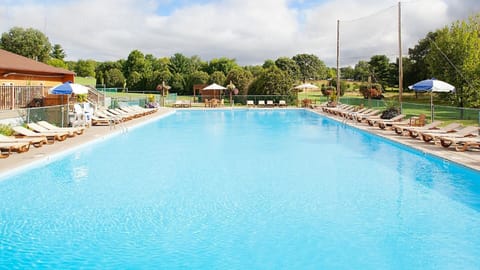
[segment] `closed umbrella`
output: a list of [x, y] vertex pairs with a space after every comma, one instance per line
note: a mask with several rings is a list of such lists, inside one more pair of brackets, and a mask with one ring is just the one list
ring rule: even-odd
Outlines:
[[408, 88], [417, 92], [430, 92], [431, 106], [431, 120], [433, 121], [434, 117], [434, 113], [433, 108], [434, 110], [433, 101], [433, 92], [447, 93], [454, 92], [455, 92], [455, 87], [452, 85], [443, 81], [435, 79], [431, 78], [433, 79], [429, 79], [418, 82], [408, 87]]

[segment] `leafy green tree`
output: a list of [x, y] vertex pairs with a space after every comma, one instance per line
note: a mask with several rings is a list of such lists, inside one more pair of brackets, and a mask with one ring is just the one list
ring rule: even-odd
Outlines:
[[117, 68], [113, 68], [106, 71], [105, 72], [104, 76], [105, 80], [104, 82], [106, 86], [107, 87], [122, 87], [125, 81], [125, 78], [121, 70]]
[[212, 75], [214, 72], [219, 71], [223, 73], [224, 75], [234, 68], [238, 67], [238, 64], [237, 64], [235, 59], [231, 59], [224, 57], [220, 57], [222, 58], [215, 58], [210, 61], [206, 67], [205, 71], [209, 74]]
[[57, 67], [59, 68], [68, 69], [68, 67], [66, 63], [63, 60], [55, 58], [50, 58], [46, 63], [51, 66]]
[[157, 85], [162, 83], [163, 82], [168, 83], [172, 80], [173, 76], [173, 74], [168, 70], [165, 70], [161, 71], [155, 71], [154, 74], [156, 79]]
[[265, 69], [271, 68], [275, 66], [275, 62], [273, 60], [269, 59], [265, 60], [263, 65], [261, 66]]
[[171, 73], [174, 74], [181, 74], [182, 76], [191, 73], [192, 69], [192, 67], [191, 62], [189, 58], [180, 53], [176, 53], [171, 57], [170, 58], [170, 62], [168, 63], [168, 67]]
[[157, 58], [152, 64], [152, 69], [155, 71], [164, 71], [169, 70], [168, 66], [170, 62], [170, 59], [166, 57], [161, 57], [163, 58]]
[[435, 40], [432, 43], [432, 47], [427, 54], [425, 60], [433, 77], [449, 82], [456, 87], [455, 95], [447, 95], [454, 98], [453, 103], [459, 107], [480, 106], [480, 76], [480, 13], [469, 18], [468, 21], [456, 21], [449, 27], [445, 27], [437, 31]]
[[250, 71], [246, 70], [242, 68], [236, 68], [234, 69], [233, 69], [228, 73], [226, 78], [226, 82], [231, 82], [235, 85], [239, 92], [239, 95], [248, 95], [248, 88], [251, 83], [253, 79], [253, 76]]
[[274, 67], [264, 71], [260, 76], [253, 81], [251, 85], [249, 90], [249, 94], [258, 95], [279, 95], [283, 98], [287, 100], [287, 102], [292, 103], [295, 99], [295, 95], [293, 91], [292, 91], [294, 80], [285, 72], [276, 67]]
[[6, 50], [38, 61], [45, 62], [50, 58], [50, 52], [52, 47], [47, 37], [43, 33], [38, 30], [31, 28], [26, 29], [19, 27], [14, 27], [10, 29], [10, 31], [2, 34], [0, 41], [0, 47]]
[[[348, 83], [346, 81], [342, 80], [340, 80], [340, 95], [343, 96], [345, 92], [348, 88]], [[331, 82], [331, 87], [333, 87], [333, 89], [336, 89], [337, 84], [336, 79], [332, 79]]]
[[134, 71], [130, 73], [128, 78], [127, 79], [127, 88], [136, 90], [138, 89], [142, 89], [144, 84], [143, 82], [143, 78], [142, 74], [136, 71]]
[[188, 82], [186, 92], [189, 94], [193, 94], [193, 86], [196, 84], [207, 84], [210, 77], [207, 73], [203, 71], [197, 70], [188, 76]]
[[298, 80], [300, 77], [300, 71], [299, 67], [296, 62], [292, 59], [287, 57], [280, 57], [275, 61], [275, 65], [282, 70], [286, 72], [293, 78], [291, 79]]
[[368, 78], [371, 74], [370, 70], [370, 66], [368, 62], [366, 61], [361, 60], [355, 65], [354, 72], [355, 70], [354, 80], [358, 81], [362, 81], [364, 82], [368, 80]]
[[209, 83], [215, 83], [220, 85], [224, 85], [225, 83], [226, 78], [225, 74], [221, 71], [214, 71], [210, 76]]
[[333, 67], [331, 68], [327, 68], [327, 70], [326, 74], [327, 74], [326, 78], [329, 79], [336, 79], [337, 75], [337, 71], [335, 67], [334, 69]]
[[350, 66], [346, 66], [348, 67], [344, 67], [340, 68], [340, 72], [342, 80], [343, 79], [352, 79], [352, 81], [355, 77], [355, 69]]
[[124, 65], [124, 72], [126, 77], [129, 78], [131, 73], [136, 72], [141, 75], [145, 70], [146, 66], [146, 62], [144, 54], [138, 50], [133, 50], [128, 56], [128, 57]]
[[384, 89], [388, 84], [391, 69], [388, 57], [385, 55], [375, 55], [373, 56], [372, 56], [369, 62], [368, 62], [372, 76], [373, 81], [381, 84]]
[[255, 66], [248, 66], [244, 67], [244, 69], [250, 72], [254, 77], [255, 78], [259, 77], [264, 71], [263, 67], [258, 65], [253, 65]]
[[[98, 63], [98, 64], [95, 70], [96, 75], [97, 83], [102, 84], [107, 84], [106, 81], [110, 79], [105, 78], [108, 71], [113, 69], [117, 69], [121, 71], [123, 70], [123, 66], [121, 61], [114, 61], [116, 62], [110, 61], [105, 61], [107, 62]], [[109, 87], [115, 87], [110, 84], [109, 83]], [[123, 86], [123, 82], [125, 81], [124, 79], [122, 83], [120, 86]], [[122, 71], [122, 75], [125, 79], [125, 77]], [[115, 86], [118, 87], [120, 87], [119, 86]]]
[[96, 62], [93, 60], [78, 60], [75, 66], [74, 72], [75, 71], [77, 76], [82, 77], [95, 77]]
[[75, 71], [75, 70], [77, 64], [77, 62], [73, 61], [65, 61], [66, 64], [68, 68], [68, 70]]
[[174, 73], [170, 81], [171, 91], [175, 92], [180, 95], [184, 94], [185, 89], [185, 85], [186, 85], [184, 77], [179, 73]]
[[299, 67], [302, 81], [306, 83], [306, 80], [310, 80], [323, 79], [327, 77], [327, 68], [323, 61], [322, 61], [316, 56], [312, 54], [297, 54], [292, 59], [296, 62]]
[[426, 56], [431, 51], [432, 41], [434, 41], [437, 34], [436, 32], [429, 32], [424, 39], [422, 39], [412, 48], [408, 49], [409, 60], [404, 61], [404, 76], [406, 85], [411, 85], [417, 82], [431, 77], [430, 69], [426, 61]]
[[58, 59], [63, 61], [66, 56], [66, 54], [64, 50], [63, 49], [60, 44], [55, 44], [52, 49], [50, 56], [53, 58]]
[[199, 56], [195, 55], [191, 57], [190, 56], [191, 72], [200, 71], [201, 71], [205, 70], [208, 65], [208, 63], [202, 60], [201, 59]]

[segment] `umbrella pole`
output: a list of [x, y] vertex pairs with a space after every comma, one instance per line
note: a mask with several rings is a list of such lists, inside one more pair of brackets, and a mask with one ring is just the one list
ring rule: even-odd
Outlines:
[[433, 91], [430, 92], [431, 100], [431, 120], [433, 123], [434, 118], [434, 114], [433, 99]]

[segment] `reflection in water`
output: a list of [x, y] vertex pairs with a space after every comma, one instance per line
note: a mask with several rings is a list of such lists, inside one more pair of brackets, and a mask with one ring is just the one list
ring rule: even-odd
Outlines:
[[73, 168], [72, 173], [72, 180], [75, 182], [79, 182], [88, 178], [88, 173], [89, 171], [87, 166], [83, 165], [84, 166], [75, 167]]

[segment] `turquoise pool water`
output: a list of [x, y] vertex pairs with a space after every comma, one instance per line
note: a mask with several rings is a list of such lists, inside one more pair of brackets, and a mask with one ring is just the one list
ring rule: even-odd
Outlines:
[[23, 269], [40, 268], [63, 269], [368, 269], [478, 269], [480, 262], [480, 173], [447, 163], [303, 110], [264, 110], [226, 111], [181, 111], [165, 118], [105, 141], [90, 145], [49, 164], [0, 181], [0, 269]]

